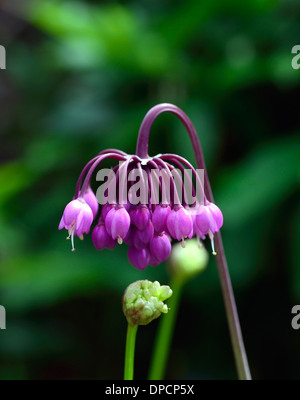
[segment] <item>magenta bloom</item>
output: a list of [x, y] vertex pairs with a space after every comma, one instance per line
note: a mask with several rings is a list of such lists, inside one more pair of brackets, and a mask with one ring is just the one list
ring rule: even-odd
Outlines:
[[88, 204], [91, 209], [93, 213], [94, 219], [98, 213], [99, 207], [98, 201], [94, 193], [90, 187], [89, 187], [87, 191], [84, 193], [83, 197], [86, 203]]
[[97, 250], [103, 250], [104, 248], [113, 249], [116, 245], [117, 241], [112, 238], [107, 232], [104, 223], [102, 222], [95, 226], [92, 233], [92, 240], [94, 245]]
[[[102, 198], [109, 202], [101, 206], [99, 222], [94, 228], [92, 234], [92, 240], [95, 247], [99, 250], [106, 248], [114, 249], [116, 242], [130, 246], [128, 257], [132, 265], [141, 270], [150, 265], [154, 266], [168, 259], [171, 249], [171, 240], [181, 241], [184, 247], [186, 238], [197, 237], [204, 240], [207, 234], [212, 242], [213, 254], [214, 250], [213, 236], [221, 227], [223, 223], [222, 213], [216, 205], [208, 201], [205, 195], [203, 185], [200, 181], [200, 191], [196, 190], [196, 186], [199, 182], [195, 168], [185, 159], [175, 154], [160, 154], [151, 158], [147, 153], [148, 145], [141, 139], [153, 121], [150, 113], [150, 120], [141, 126], [141, 134], [138, 141], [137, 155], [129, 155], [120, 150], [112, 149], [104, 150], [87, 163], [80, 175], [76, 188], [74, 200], [67, 205], [58, 229], [67, 228], [72, 241], [72, 248], [74, 249], [73, 238], [75, 234], [80, 237], [90, 231], [91, 225], [99, 211], [99, 206], [97, 198], [91, 188], [91, 179], [96, 169], [102, 161], [110, 158], [118, 162], [111, 170], [111, 178], [116, 177], [113, 194], [109, 197], [109, 191], [115, 180], [111, 179], [103, 192]], [[183, 178], [186, 167], [192, 172], [193, 179], [189, 181], [192, 194], [198, 193], [191, 204], [186, 196], [182, 196], [186, 187]], [[129, 175], [137, 170], [140, 174], [138, 180], [132, 179]], [[136, 193], [133, 189], [137, 182], [141, 185]], [[165, 183], [169, 178], [169, 185], [168, 192]], [[152, 182], [156, 184], [157, 190], [152, 186]], [[165, 105], [157, 107], [163, 109]], [[175, 110], [174, 106], [170, 107]]]
[[170, 254], [171, 250], [171, 243], [169, 237], [165, 234], [161, 234], [159, 235], [155, 235], [152, 239], [150, 243], [150, 250], [151, 254], [154, 258], [160, 262], [163, 262], [167, 260]]
[[130, 216], [126, 210], [123, 206], [119, 206], [110, 210], [106, 216], [105, 221], [105, 226], [108, 233], [113, 239], [117, 239], [119, 244], [121, 244], [125, 238], [128, 232], [130, 225]]
[[93, 212], [83, 198], [79, 198], [74, 200], [73, 200], [66, 206], [62, 217], [59, 225], [59, 229], [67, 229], [71, 238], [72, 242], [72, 249], [74, 252], [74, 235], [78, 235], [81, 239], [84, 233], [88, 234], [90, 230], [91, 225], [93, 221]]
[[196, 218], [196, 223], [199, 230], [205, 235], [209, 233], [209, 232], [213, 233], [216, 231], [217, 227], [216, 222], [208, 206], [200, 205], [197, 211]]
[[144, 206], [139, 206], [132, 210], [130, 214], [131, 216], [131, 223], [137, 227], [137, 229], [142, 230], [146, 228], [150, 219], [150, 211], [147, 206], [142, 205]]
[[179, 241], [183, 240], [189, 236], [192, 231], [193, 227], [193, 223], [191, 215], [182, 206], [176, 210], [174, 209], [171, 211], [167, 219], [167, 225], [168, 231], [173, 238]]
[[153, 224], [152, 224], [151, 220], [149, 220], [147, 226], [142, 230], [136, 230], [135, 238], [145, 245], [144, 246], [144, 247], [149, 243], [153, 236], [154, 232]]
[[222, 226], [223, 224], [223, 215], [220, 209], [214, 204], [210, 202], [208, 202], [208, 207], [215, 221], [216, 225], [216, 231], [217, 233]]
[[139, 250], [134, 247], [134, 246], [130, 246], [128, 252], [128, 258], [131, 264], [135, 267], [140, 270], [144, 270], [149, 264], [150, 260], [150, 253], [148, 249], [146, 248]]
[[166, 205], [160, 205], [156, 206], [154, 211], [152, 215], [152, 219], [153, 225], [155, 232], [160, 233], [166, 230], [167, 227], [166, 222], [171, 210], [170, 206]]

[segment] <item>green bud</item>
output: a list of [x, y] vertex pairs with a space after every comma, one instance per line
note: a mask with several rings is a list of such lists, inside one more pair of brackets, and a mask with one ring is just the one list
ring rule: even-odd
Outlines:
[[185, 241], [185, 247], [183, 248], [181, 244], [177, 243], [171, 247], [172, 249], [168, 264], [171, 274], [175, 278], [185, 281], [190, 279], [196, 275], [202, 272], [206, 267], [208, 263], [209, 257], [208, 253], [203, 245], [198, 242], [197, 239], [191, 239]]
[[162, 303], [172, 295], [172, 291], [169, 286], [161, 285], [158, 281], [153, 282], [146, 280], [139, 280], [129, 285], [125, 291], [123, 296], [122, 303], [123, 311], [129, 324], [134, 325], [147, 325], [153, 320], [159, 317], [163, 313], [167, 313], [168, 309], [167, 305]]

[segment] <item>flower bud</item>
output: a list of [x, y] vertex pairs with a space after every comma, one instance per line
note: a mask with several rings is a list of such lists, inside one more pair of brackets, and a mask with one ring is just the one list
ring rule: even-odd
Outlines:
[[146, 247], [146, 245], [150, 242], [153, 237], [154, 231], [152, 222], [149, 219], [147, 226], [142, 230], [136, 230], [136, 234], [135, 237], [138, 241], [144, 244], [143, 248], [144, 247]]
[[197, 239], [193, 238], [193, 239], [186, 240], [186, 245], [184, 249], [178, 242], [172, 247], [171, 255], [169, 259], [168, 266], [173, 277], [185, 281], [190, 279], [201, 272], [207, 267], [209, 256], [204, 246], [199, 247]]
[[158, 262], [163, 262], [167, 260], [170, 254], [171, 250], [171, 243], [169, 238], [166, 234], [163, 234], [159, 235], [154, 235], [150, 243], [150, 249], [151, 255], [153, 255]]
[[94, 245], [97, 250], [103, 250], [104, 248], [113, 249], [116, 245], [116, 240], [112, 239], [112, 238], [107, 232], [104, 223], [100, 223], [94, 227], [92, 234], [92, 240]]
[[130, 210], [131, 222], [140, 230], [142, 230], [146, 228], [148, 224], [150, 217], [150, 211], [147, 206], [142, 205], [144, 206], [139, 206], [135, 208]]
[[163, 205], [160, 205], [156, 206], [152, 215], [152, 221], [154, 229], [157, 233], [160, 233], [166, 230], [166, 222], [171, 210], [170, 206]]
[[128, 258], [131, 264], [135, 267], [140, 270], [144, 270], [149, 265], [150, 257], [150, 253], [148, 249], [149, 248], [137, 249], [133, 246], [131, 246], [128, 251]]
[[168, 313], [168, 308], [164, 301], [172, 296], [172, 291], [169, 286], [161, 285], [157, 281], [153, 282], [146, 280], [141, 280], [133, 283], [128, 286], [123, 296], [122, 303], [123, 311], [129, 324], [133, 326], [136, 325], [147, 325], [153, 320], [159, 317], [163, 313]]

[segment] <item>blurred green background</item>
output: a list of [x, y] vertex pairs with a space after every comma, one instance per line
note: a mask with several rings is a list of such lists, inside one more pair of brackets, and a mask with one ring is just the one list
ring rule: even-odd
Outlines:
[[[140, 123], [150, 107], [161, 102], [171, 102], [182, 108], [194, 123], [202, 144], [216, 202], [224, 213], [223, 237], [251, 370], [255, 379], [300, 379], [300, 332], [291, 328], [291, 306], [300, 303], [300, 276], [299, 253], [300, 219], [297, 191], [300, 158], [299, 121], [300, 70], [292, 69], [292, 47], [300, 43], [300, 3], [296, 0], [223, 0], [42, 1], [1, 1], [0, 24], [0, 42], [7, 50], [7, 69], [0, 71], [1, 142], [0, 191], [0, 303], [7, 308], [7, 330], [0, 330], [0, 379], [122, 379], [126, 322], [121, 310], [121, 297], [128, 284], [139, 279], [159, 280], [163, 285], [169, 282], [166, 266], [150, 267], [142, 273], [128, 263], [126, 246], [100, 252], [94, 249], [90, 236], [78, 244], [76, 252], [72, 254], [65, 232], [56, 230], [64, 207], [72, 198], [77, 178], [84, 164], [103, 148], [114, 147], [133, 154]], [[235, 379], [236, 375], [215, 261], [211, 258], [208, 269], [185, 287], [179, 313], [166, 379]], [[149, 153], [175, 152], [194, 162], [192, 149], [183, 126], [173, 115], [162, 115], [153, 125]], [[136, 379], [145, 379], [157, 325], [156, 321], [139, 329], [136, 349]]]

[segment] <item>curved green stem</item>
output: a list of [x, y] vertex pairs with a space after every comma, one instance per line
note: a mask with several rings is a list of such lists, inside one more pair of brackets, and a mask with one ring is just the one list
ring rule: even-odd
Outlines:
[[167, 314], [162, 316], [159, 323], [158, 330], [156, 338], [154, 345], [154, 350], [152, 356], [149, 374], [149, 380], [160, 380], [164, 379], [164, 376], [169, 354], [178, 308], [180, 301], [182, 291], [183, 283], [180, 279], [173, 279], [170, 284], [170, 286], [172, 289], [173, 293], [171, 297], [168, 301], [168, 306], [170, 310]]
[[133, 326], [129, 324], [128, 323], [126, 342], [125, 354], [124, 373], [124, 380], [133, 380], [134, 376], [134, 362], [135, 346], [136, 336], [138, 325]]

